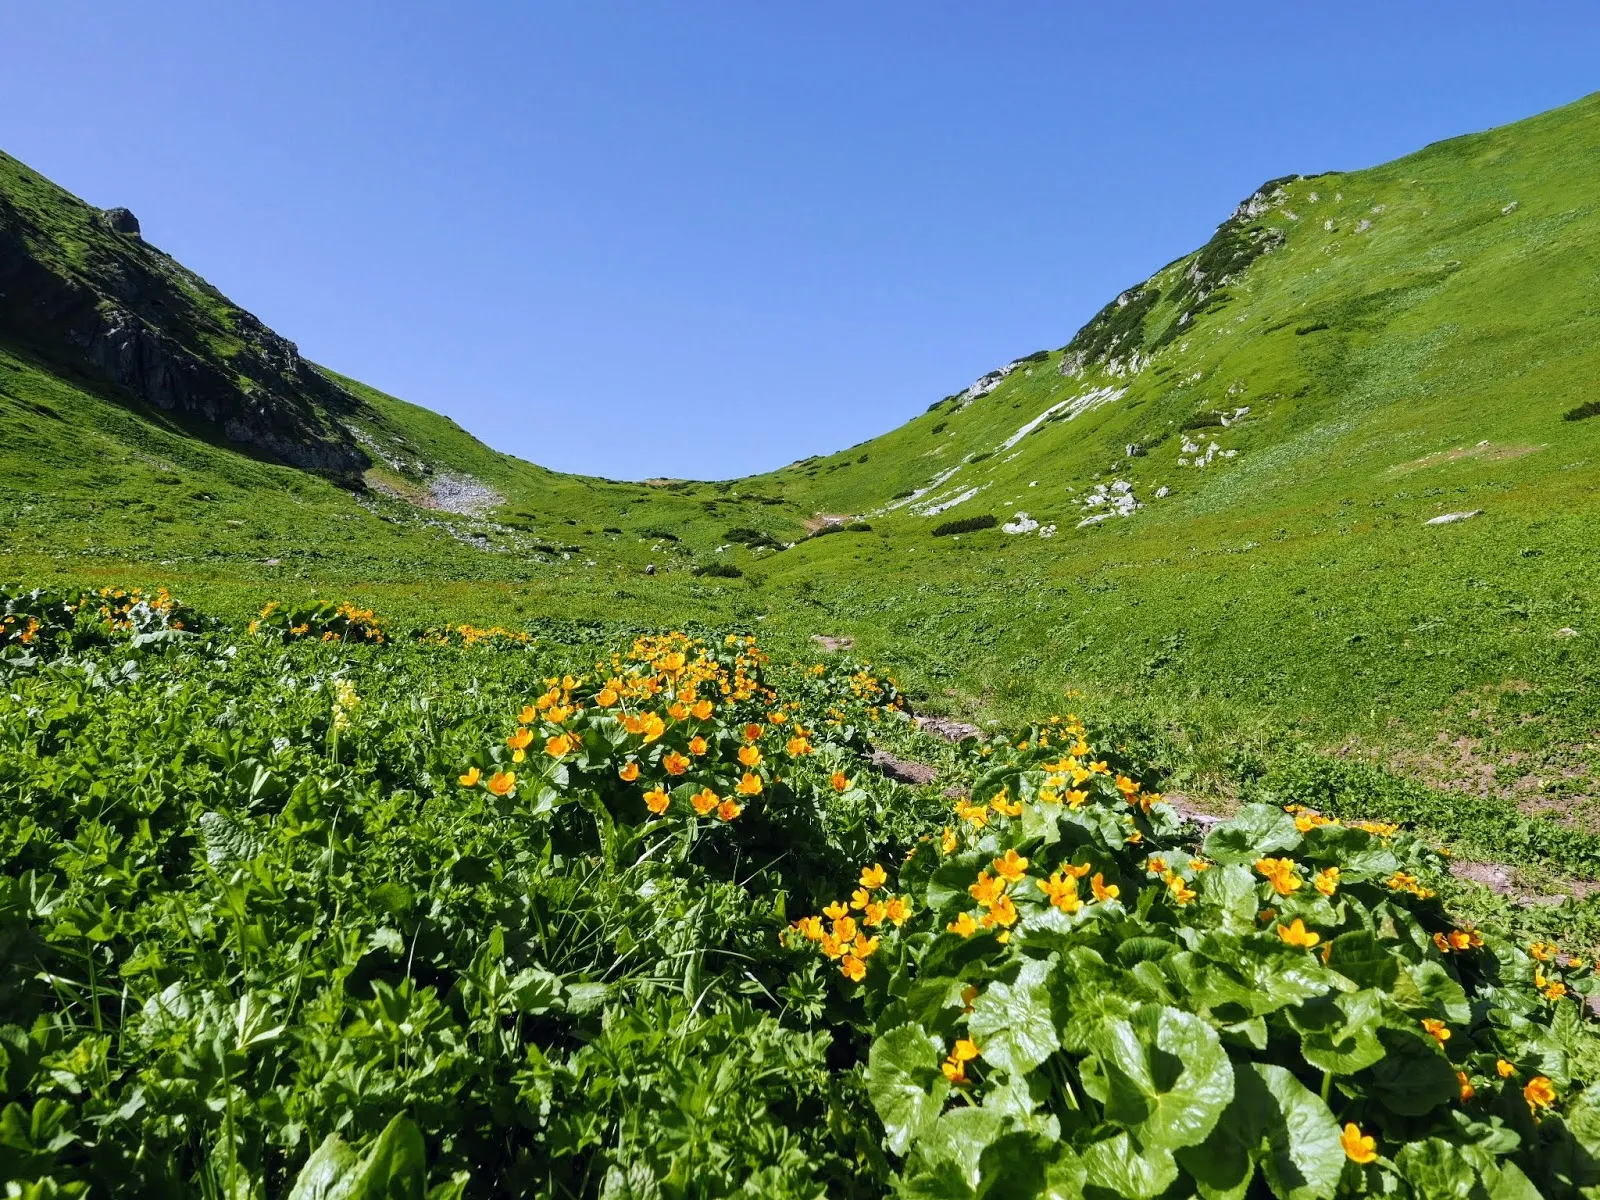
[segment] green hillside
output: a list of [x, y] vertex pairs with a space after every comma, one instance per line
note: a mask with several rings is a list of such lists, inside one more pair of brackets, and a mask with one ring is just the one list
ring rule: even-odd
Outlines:
[[[1588, 822], [1594, 777], [1591, 626], [1597, 421], [1563, 419], [1592, 400], [1600, 99], [1592, 98], [1509, 127], [1450, 140], [1373, 170], [1274, 181], [1247, 198], [1207, 245], [1118, 296], [1062, 349], [1028, 356], [874, 441], [742, 481], [629, 484], [559, 475], [492, 451], [443, 418], [319, 369], [341, 400], [316, 408], [324, 432], [364, 454], [358, 481], [267, 461], [106, 384], [50, 366], [49, 349], [12, 336], [0, 361], [0, 402], [6, 413], [4, 561], [11, 576], [173, 584], [242, 613], [262, 594], [356, 594], [409, 621], [515, 619], [548, 611], [670, 623], [698, 615], [762, 620], [789, 646], [829, 633], [895, 665], [921, 705], [1010, 719], [1077, 687], [1090, 705], [1167, 723], [1198, 788], [1213, 789], [1290, 744], [1372, 753], [1403, 772]], [[111, 239], [77, 201], [6, 159], [11, 210]], [[993, 516], [996, 528], [933, 537], [942, 522]], [[826, 517], [856, 527], [812, 538]]]

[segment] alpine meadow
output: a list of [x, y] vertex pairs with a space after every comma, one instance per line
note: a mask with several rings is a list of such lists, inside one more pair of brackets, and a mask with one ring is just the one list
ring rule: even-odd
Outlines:
[[1518, 123], [1437, 143], [1378, 168], [1270, 180], [1239, 201], [1205, 244], [1114, 297], [1061, 347], [1031, 347], [876, 439], [745, 479], [703, 481], [693, 460], [647, 482], [563, 474], [493, 450], [443, 416], [328, 370], [143, 237], [134, 213], [91, 206], [5, 153], [0, 161], [0, 1171], [8, 1197], [386, 1198], [467, 1197], [1301, 1200], [1361, 1196], [1519, 1200], [1600, 1197], [1600, 380], [1600, 93]]

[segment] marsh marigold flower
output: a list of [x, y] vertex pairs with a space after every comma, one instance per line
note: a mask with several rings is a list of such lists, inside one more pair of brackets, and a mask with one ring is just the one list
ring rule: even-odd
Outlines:
[[464, 787], [475, 787], [481, 778], [481, 772], [478, 767], [474, 766], [458, 778], [458, 783]]
[[961, 912], [955, 920], [947, 924], [947, 931], [964, 937], [969, 937], [978, 930], [978, 926], [971, 913]]
[[1289, 945], [1308, 949], [1316, 946], [1321, 940], [1320, 934], [1307, 930], [1301, 918], [1295, 918], [1287, 927], [1279, 925], [1277, 932], [1282, 941]]
[[997, 874], [1006, 879], [1008, 883], [1017, 883], [1024, 875], [1029, 864], [1029, 859], [1018, 855], [1015, 849], [1008, 849], [1002, 857], [995, 858], [992, 864]]
[[891, 896], [884, 902], [884, 917], [898, 928], [909, 918], [911, 911], [911, 903], [908, 896]]
[[1296, 872], [1296, 864], [1292, 859], [1282, 858], [1263, 858], [1255, 863], [1255, 869], [1269, 881], [1278, 894], [1288, 896], [1303, 886], [1303, 881]]
[[753, 745], [741, 746], [737, 753], [738, 761], [744, 766], [753, 768], [759, 765], [763, 758], [760, 749]]
[[952, 827], [946, 826], [942, 833], [940, 846], [942, 854], [947, 856], [955, 852], [959, 845], [959, 840]]
[[834, 771], [831, 776], [831, 784], [834, 790], [841, 793], [849, 789], [851, 785], [851, 781], [847, 775], [842, 771]]
[[1340, 882], [1341, 872], [1337, 866], [1330, 866], [1320, 871], [1313, 879], [1313, 887], [1321, 894], [1331, 898], [1336, 892]]
[[1056, 871], [1046, 880], [1037, 880], [1037, 885], [1054, 907], [1069, 914], [1077, 912], [1081, 907], [1081, 901], [1078, 895], [1076, 877]]
[[556, 758], [562, 757], [574, 749], [577, 743], [575, 739], [565, 734], [560, 734], [548, 738], [545, 745], [546, 754], [551, 757]]
[[1120, 894], [1120, 888], [1116, 885], [1106, 885], [1102, 873], [1096, 872], [1091, 879], [1091, 887], [1095, 900], [1102, 903], [1117, 899]]
[[804, 756], [813, 752], [809, 740], [801, 736], [790, 737], [786, 743], [786, 749], [789, 755], [796, 757]]
[[875, 890], [885, 884], [887, 877], [886, 870], [880, 865], [876, 863], [862, 869], [860, 875], [860, 882], [863, 887], [869, 890]]
[[703, 736], [696, 735], [689, 740], [688, 749], [691, 755], [698, 756], [704, 755], [709, 748], [706, 740]]
[[742, 807], [730, 797], [723, 799], [717, 807], [717, 814], [720, 820], [727, 822], [736, 818], [742, 813]]
[[1456, 1074], [1458, 1079], [1460, 1100], [1463, 1104], [1470, 1101], [1477, 1095], [1475, 1088], [1466, 1072], [1458, 1070]]
[[690, 765], [690, 760], [685, 756], [675, 751], [670, 751], [662, 758], [662, 767], [671, 775], [677, 776], [686, 773]]
[[1445, 1023], [1435, 1018], [1427, 1018], [1420, 1020], [1423, 1028], [1442, 1045], [1453, 1035]]
[[691, 803], [697, 814], [705, 817], [718, 807], [720, 801], [716, 793], [711, 788], [707, 787], [702, 789], [691, 797]]
[[1510, 1078], [1516, 1074], [1516, 1070], [1513, 1064], [1502, 1058], [1497, 1058], [1496, 1065], [1497, 1074], [1503, 1079]]
[[1552, 1081], [1546, 1077], [1541, 1075], [1533, 1077], [1523, 1089], [1523, 1095], [1531, 1110], [1535, 1112], [1541, 1108], [1549, 1108], [1555, 1103], [1556, 1095]]
[[759, 775], [746, 771], [736, 786], [737, 793], [744, 796], [756, 796], [761, 793], [763, 785]]
[[1340, 1137], [1340, 1142], [1348, 1158], [1358, 1164], [1366, 1164], [1377, 1160], [1376, 1143], [1375, 1138], [1369, 1135], [1363, 1135], [1355, 1123], [1346, 1123]]
[[647, 791], [644, 795], [644, 801], [648, 810], [655, 815], [660, 815], [667, 811], [670, 801], [668, 793], [662, 788], [658, 786]]
[[500, 796], [508, 795], [515, 788], [516, 778], [515, 772], [497, 772], [488, 779], [486, 786], [493, 794]]
[[618, 773], [620, 778], [626, 782], [632, 782], [638, 779], [640, 772], [639, 764], [633, 760], [629, 760], [620, 767]]

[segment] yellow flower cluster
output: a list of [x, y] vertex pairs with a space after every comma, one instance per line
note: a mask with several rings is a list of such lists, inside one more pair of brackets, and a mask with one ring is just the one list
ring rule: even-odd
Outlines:
[[856, 983], [865, 977], [867, 960], [879, 949], [881, 938], [867, 935], [863, 930], [881, 927], [887, 923], [899, 928], [911, 916], [911, 902], [908, 896], [888, 894], [886, 890], [887, 872], [880, 864], [874, 864], [861, 870], [857, 887], [848, 904], [837, 899], [825, 907], [821, 916], [802, 917], [788, 927], [807, 942], [815, 943], [823, 954], [839, 963], [841, 974]]

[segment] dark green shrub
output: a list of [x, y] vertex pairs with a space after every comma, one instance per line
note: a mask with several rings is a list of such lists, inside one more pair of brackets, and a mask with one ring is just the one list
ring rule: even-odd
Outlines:
[[1600, 400], [1587, 402], [1572, 409], [1563, 414], [1563, 419], [1567, 421], [1576, 421], [1600, 415]]
[[744, 574], [741, 569], [730, 563], [715, 562], [694, 568], [692, 573], [697, 576], [721, 578], [740, 578]]
[[935, 537], [946, 536], [993, 528], [999, 523], [993, 514], [984, 514], [945, 522], [935, 526], [930, 535]]

